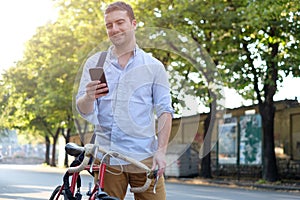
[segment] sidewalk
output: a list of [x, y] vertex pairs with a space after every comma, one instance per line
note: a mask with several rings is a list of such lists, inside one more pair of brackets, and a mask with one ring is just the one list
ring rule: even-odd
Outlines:
[[268, 182], [255, 180], [251, 180], [243, 179], [239, 180], [226, 178], [218, 178], [206, 179], [200, 178], [196, 177], [198, 178], [170, 178], [166, 179], [166, 182], [173, 183], [181, 183], [190, 184], [203, 185], [210, 186], [227, 187], [234, 188], [255, 189], [268, 190], [287, 191], [300, 193], [300, 180], [284, 180], [272, 183], [273, 182]]

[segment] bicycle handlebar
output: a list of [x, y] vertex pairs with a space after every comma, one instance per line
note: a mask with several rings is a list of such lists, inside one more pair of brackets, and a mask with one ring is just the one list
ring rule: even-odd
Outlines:
[[[146, 191], [149, 187], [152, 181], [151, 175], [152, 177], [153, 175], [153, 174], [150, 168], [144, 164], [134, 159], [124, 155], [117, 152], [112, 152], [111, 155], [116, 158], [119, 158], [136, 166], [146, 171], [147, 175], [147, 178], [143, 186], [139, 187], [135, 187], [130, 189], [131, 192], [136, 193], [140, 193]], [[84, 158], [81, 164], [77, 166], [73, 167], [70, 167], [68, 170], [69, 173], [73, 173], [83, 171], [88, 165], [91, 157], [95, 151], [96, 147], [98, 151], [105, 154], [109, 152], [108, 151], [102, 148], [97, 145], [93, 144], [86, 144], [84, 147], [85, 151]]]

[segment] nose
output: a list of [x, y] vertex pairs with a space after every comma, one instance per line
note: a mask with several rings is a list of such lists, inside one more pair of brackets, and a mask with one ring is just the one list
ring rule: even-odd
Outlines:
[[110, 30], [111, 34], [113, 35], [120, 32], [119, 26], [115, 23], [113, 23]]

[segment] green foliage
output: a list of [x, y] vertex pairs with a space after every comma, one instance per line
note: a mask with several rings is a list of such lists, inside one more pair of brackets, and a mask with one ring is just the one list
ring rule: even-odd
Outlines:
[[56, 1], [57, 6], [60, 10], [60, 14], [56, 22], [46, 24], [36, 30], [36, 34], [26, 43], [26, 47], [23, 59], [17, 63], [15, 67], [10, 68], [7, 72], [3, 74], [3, 79], [1, 84], [2, 92], [1, 112], [2, 126], [10, 128], [17, 128], [21, 130], [29, 130], [43, 134], [53, 134], [57, 128], [62, 127], [73, 128], [72, 97], [74, 81], [78, 70], [90, 51], [95, 48], [101, 39], [106, 37], [103, 22], [103, 15], [100, 9], [99, 1], [87, 1]]
[[[179, 108], [185, 104], [184, 95], [191, 95], [197, 97], [207, 106], [212, 102], [213, 96], [211, 92], [214, 84], [234, 88], [246, 99], [250, 99], [261, 104], [266, 103], [272, 104], [273, 98], [281, 81], [286, 75], [300, 76], [300, 53], [299, 49], [300, 37], [300, 5], [297, 1], [285, 0], [266, 0], [262, 1], [252, 0], [191, 0], [153, 1], [140, 0], [136, 1], [126, 1], [133, 5], [138, 23], [137, 33], [147, 27], [157, 27], [176, 31], [189, 40], [179, 48], [174, 44], [178, 43], [178, 37], [174, 37], [173, 41], [160, 40], [161, 45], [167, 43], [171, 46], [170, 51], [151, 48], [147, 49], [167, 66], [170, 73], [170, 80], [174, 105]], [[0, 112], [1, 128], [16, 128], [41, 134], [48, 134], [59, 128], [73, 128], [72, 99], [75, 79], [78, 75], [78, 71], [90, 52], [97, 50], [104, 50], [105, 46], [98, 45], [108, 40], [106, 34], [103, 16], [103, 10], [110, 1], [86, 0], [56, 0], [55, 4], [59, 10], [59, 16], [56, 22], [46, 24], [36, 30], [36, 34], [27, 42], [23, 59], [3, 74], [0, 83]]]
[[[282, 81], [284, 75], [291, 74], [295, 76], [299, 76], [299, 11], [299, 5], [295, 1], [283, 0], [274, 2], [270, 0], [265, 1], [229, 0], [221, 0], [207, 1], [199, 0], [185, 1], [176, 0], [172, 1], [138, 1], [138, 19], [142, 21], [144, 26], [155, 26], [173, 29], [188, 35], [204, 47], [218, 67], [218, 72], [223, 75], [223, 84], [234, 88], [245, 98], [260, 102], [267, 99], [267, 95], [273, 96], [277, 89], [277, 81]], [[185, 67], [181, 67], [180, 73], [187, 71], [191, 67], [187, 63]], [[198, 83], [190, 83], [195, 87]]]
[[[137, 18], [140, 26], [149, 27], [158, 27], [162, 29], [176, 30], [179, 34], [174, 36], [173, 45], [170, 45], [170, 52], [166, 54], [156, 50], [155, 56], [164, 62], [171, 76], [170, 77], [171, 88], [173, 93], [173, 102], [178, 103], [184, 106], [184, 96], [195, 96], [202, 101], [204, 105], [208, 106], [212, 101], [214, 95], [218, 95], [218, 99], [223, 97], [219, 90], [223, 85], [220, 74], [215, 65], [216, 61], [211, 59], [211, 51], [218, 51], [211, 48], [211, 42], [212, 40], [210, 32], [212, 29], [211, 25], [208, 21], [202, 20], [205, 15], [211, 18], [218, 16], [213, 13], [208, 15], [210, 3], [200, 1], [174, 1], [139, 1], [137, 5]], [[175, 48], [177, 40], [180, 36], [187, 39], [186, 46], [179, 47]], [[184, 94], [177, 95], [183, 91]], [[175, 50], [177, 54], [173, 54]], [[182, 99], [178, 98], [182, 95]], [[214, 45], [216, 47], [220, 46]]]
[[237, 11], [240, 15], [242, 20], [239, 26], [239, 35], [236, 35], [241, 51], [238, 62], [234, 63], [233, 67], [231, 68], [232, 76], [237, 77], [232, 81], [242, 95], [247, 98], [254, 99], [261, 103], [266, 100], [272, 98], [277, 90], [277, 84], [283, 80], [283, 76], [289, 75], [290, 73], [294, 76], [299, 76], [299, 33], [297, 33], [300, 27], [298, 23], [300, 18], [299, 5], [293, 1], [284, 0], [280, 1], [256, 1], [250, 2], [244, 7], [237, 8]]

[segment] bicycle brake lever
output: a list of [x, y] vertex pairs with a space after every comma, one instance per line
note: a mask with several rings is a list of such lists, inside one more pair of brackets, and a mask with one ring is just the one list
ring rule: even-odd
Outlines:
[[159, 177], [159, 175], [158, 177], [156, 174], [155, 179], [153, 190], [153, 193], [156, 194], [156, 188]]
[[92, 164], [91, 162], [89, 172], [92, 173], [93, 171], [93, 167], [95, 160], [92, 156], [91, 158], [92, 160]]
[[155, 179], [153, 189], [153, 193], [156, 194], [156, 188], [159, 177], [158, 174], [158, 169], [157, 169], [153, 171], [152, 172], [152, 178], [154, 178]]

